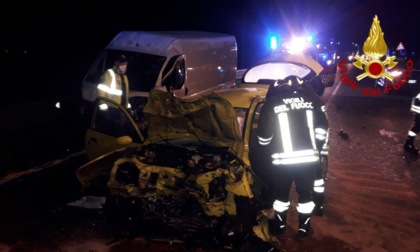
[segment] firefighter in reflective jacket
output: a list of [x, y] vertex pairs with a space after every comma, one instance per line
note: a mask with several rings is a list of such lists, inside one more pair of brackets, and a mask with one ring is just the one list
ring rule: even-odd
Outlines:
[[[115, 62], [113, 68], [109, 69], [102, 75], [100, 83], [97, 87], [98, 91], [97, 96], [100, 97], [105, 97], [111, 99], [126, 108], [130, 108], [131, 107], [128, 101], [129, 82], [126, 73], [128, 63], [127, 58], [122, 54]], [[107, 110], [109, 106], [105, 103], [100, 104], [100, 110]]]
[[320, 170], [320, 155], [327, 153], [328, 123], [323, 102], [302, 80], [295, 76], [290, 76], [283, 80], [275, 82], [268, 90], [265, 103], [261, 110], [257, 132], [259, 145], [269, 151], [267, 158], [271, 159], [271, 181], [267, 181], [273, 195], [274, 220], [270, 220], [270, 230], [274, 233], [284, 233], [286, 229], [286, 222], [287, 212], [290, 206], [289, 193], [293, 182], [295, 183], [298, 200], [297, 210], [299, 215], [299, 222], [298, 239], [303, 240], [312, 235], [313, 231], [310, 221], [315, 205], [316, 195], [314, 187], [323, 188], [323, 181], [315, 180], [315, 172]]
[[412, 99], [411, 107], [410, 110], [413, 114], [414, 116], [412, 125], [408, 132], [407, 138], [405, 143], [404, 146], [404, 150], [410, 153], [417, 154], [418, 154], [419, 150], [419, 149], [414, 146], [414, 141], [417, 134], [420, 130], [420, 92], [417, 96]]

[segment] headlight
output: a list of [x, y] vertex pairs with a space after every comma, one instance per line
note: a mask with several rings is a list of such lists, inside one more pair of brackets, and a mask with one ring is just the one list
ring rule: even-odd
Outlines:
[[108, 110], [108, 108], [107, 104], [104, 103], [99, 105], [99, 109], [102, 111], [104, 111]]
[[293, 54], [297, 54], [302, 52], [306, 47], [306, 42], [304, 38], [298, 37], [293, 37], [290, 42], [284, 44], [285, 48], [289, 53]]
[[402, 71], [397, 70], [395, 71], [390, 72], [390, 75], [394, 77], [397, 77], [401, 75], [402, 73]]

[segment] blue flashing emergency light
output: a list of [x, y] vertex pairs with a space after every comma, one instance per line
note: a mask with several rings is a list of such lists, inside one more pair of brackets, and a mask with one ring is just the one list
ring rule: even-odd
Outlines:
[[313, 35], [308, 35], [306, 38], [306, 39], [308, 42], [312, 42], [313, 40]]
[[270, 48], [273, 50], [277, 49], [278, 44], [278, 40], [276, 36], [272, 35], [274, 36], [271, 36], [270, 41]]

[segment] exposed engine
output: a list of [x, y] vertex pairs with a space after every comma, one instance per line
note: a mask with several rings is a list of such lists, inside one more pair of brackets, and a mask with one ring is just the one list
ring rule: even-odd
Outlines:
[[138, 155], [141, 159], [143, 156], [142, 162], [152, 165], [171, 167], [180, 169], [187, 173], [200, 173], [208, 171], [215, 168], [230, 168], [232, 161], [235, 162], [235, 157], [225, 148], [208, 146], [206, 145], [194, 145], [183, 147], [167, 144], [148, 144], [150, 145], [143, 146]]
[[163, 224], [178, 230], [202, 234], [207, 233], [214, 233], [217, 228], [221, 234], [223, 227], [237, 217], [239, 208], [249, 208], [250, 197], [246, 195], [246, 189], [250, 185], [243, 185], [246, 167], [225, 149], [206, 146], [190, 147], [182, 147], [171, 145], [154, 144], [145, 146], [135, 155], [118, 160], [114, 165], [108, 185], [112, 196], [107, 199], [107, 208], [115, 222], [119, 225], [124, 222], [128, 225], [135, 226], [143, 226], [137, 222], [155, 219], [159, 220]]

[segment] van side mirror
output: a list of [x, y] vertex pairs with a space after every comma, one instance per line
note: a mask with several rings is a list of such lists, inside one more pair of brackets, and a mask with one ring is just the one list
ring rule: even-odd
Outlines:
[[174, 88], [176, 90], [181, 88], [185, 82], [185, 60], [182, 56], [176, 63], [174, 74], [175, 79]]

